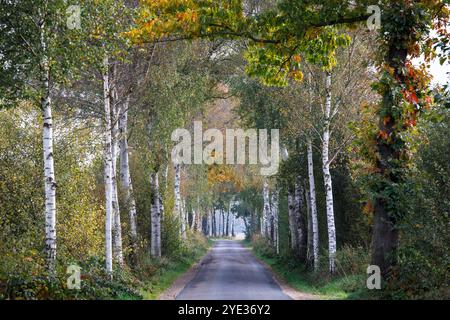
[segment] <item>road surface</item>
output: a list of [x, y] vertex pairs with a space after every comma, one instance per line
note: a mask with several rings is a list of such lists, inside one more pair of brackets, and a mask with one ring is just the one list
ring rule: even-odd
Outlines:
[[180, 300], [288, 300], [291, 298], [286, 295], [275, 281], [270, 271], [265, 268], [253, 255], [250, 251], [237, 241], [227, 240], [218, 240], [213, 247], [203, 260], [195, 276], [184, 288], [175, 299]]

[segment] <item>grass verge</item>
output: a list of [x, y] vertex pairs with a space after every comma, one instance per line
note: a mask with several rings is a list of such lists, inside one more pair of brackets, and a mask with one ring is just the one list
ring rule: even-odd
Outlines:
[[365, 287], [366, 275], [362, 274], [354, 274], [343, 276], [330, 277], [324, 272], [308, 272], [291, 257], [284, 256], [279, 257], [272, 255], [266, 251], [261, 249], [258, 244], [253, 243], [250, 241], [242, 241], [245, 246], [249, 247], [257, 258], [269, 265], [272, 270], [291, 287], [300, 292], [309, 294], [316, 295], [321, 299], [328, 300], [336, 300], [347, 299], [351, 300], [366, 299], [374, 298], [369, 295], [369, 291]]
[[186, 272], [205, 255], [212, 244], [212, 240], [200, 239], [194, 239], [185, 249], [177, 255], [172, 257], [164, 257], [146, 264], [146, 270], [149, 271], [149, 276], [142, 276], [144, 285], [140, 291], [143, 299], [150, 300], [157, 300], [162, 293], [170, 287], [177, 278]]

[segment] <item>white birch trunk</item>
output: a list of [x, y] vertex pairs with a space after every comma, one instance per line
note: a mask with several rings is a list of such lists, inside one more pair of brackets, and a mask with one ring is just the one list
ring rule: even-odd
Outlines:
[[313, 263], [314, 252], [313, 247], [313, 234], [312, 229], [311, 208], [311, 202], [310, 198], [309, 191], [305, 189], [304, 191], [304, 195], [306, 200], [307, 212], [307, 260], [309, 264]]
[[200, 203], [200, 198], [198, 195], [197, 200], [197, 211], [196, 222], [196, 226], [195, 231], [200, 232], [201, 232], [202, 226], [202, 213]]
[[264, 181], [263, 190], [263, 214], [262, 225], [262, 229], [261, 231], [263, 236], [267, 238], [270, 238], [270, 222], [269, 218], [270, 214], [269, 190], [269, 186], [267, 180]]
[[277, 254], [279, 254], [279, 232], [278, 234], [279, 228], [278, 223], [279, 219], [278, 204], [279, 191], [277, 189], [272, 193], [271, 206], [271, 217], [273, 221], [273, 244], [276, 249]]
[[220, 237], [220, 210], [215, 210], [215, 235], [216, 237]]
[[122, 186], [124, 190], [125, 196], [125, 202], [128, 208], [130, 228], [130, 232], [132, 247], [135, 248], [137, 244], [137, 240], [136, 205], [134, 197], [129, 164], [128, 141], [128, 134], [127, 130], [128, 124], [128, 114], [129, 100], [127, 99], [122, 113], [120, 116], [119, 126], [120, 138], [119, 146], [120, 150], [120, 175]]
[[208, 208], [208, 214], [207, 218], [208, 224], [208, 237], [212, 237], [212, 224], [213, 226], [212, 220], [213, 216], [210, 210]]
[[218, 237], [221, 237], [221, 233], [222, 229], [221, 224], [221, 210], [219, 209], [217, 213], [217, 220], [218, 224], [217, 222], [218, 230]]
[[295, 215], [295, 191], [290, 188], [289, 187], [288, 194], [288, 211], [289, 223], [289, 227], [291, 238], [291, 249], [295, 252], [298, 247], [298, 239], [296, 230], [297, 230]]
[[322, 163], [324, 182], [326, 197], [326, 206], [327, 218], [328, 236], [329, 268], [330, 274], [335, 272], [336, 239], [333, 202], [332, 178], [330, 172], [329, 148], [330, 134], [330, 125], [331, 103], [331, 73], [327, 73], [326, 82], [326, 91], [325, 114], [325, 120], [323, 133], [322, 156]]
[[182, 239], [186, 239], [186, 227], [184, 217], [184, 215], [182, 211], [181, 196], [181, 189], [180, 191], [181, 183], [181, 168], [180, 164], [174, 164], [174, 195], [175, 201], [174, 208], [175, 212], [174, 216], [179, 218], [180, 224], [180, 234], [182, 238]]
[[192, 211], [192, 218], [191, 225], [191, 229], [193, 232], [196, 226], [196, 209], [193, 208]]
[[156, 257], [161, 257], [161, 220], [159, 186], [158, 172], [151, 174], [151, 191], [152, 195], [151, 212], [151, 256]]
[[313, 241], [312, 245], [313, 249], [314, 270], [317, 271], [319, 267], [319, 239], [318, 222], [316, 200], [316, 196], [314, 175], [313, 152], [311, 139], [308, 139], [307, 146], [308, 169], [309, 185], [309, 194], [311, 215], [312, 235]]
[[103, 83], [104, 105], [105, 128], [104, 143], [104, 164], [105, 196], [105, 210], [106, 210], [105, 227], [106, 271], [110, 278], [112, 278], [112, 219], [113, 215], [112, 208], [113, 195], [112, 180], [112, 147], [110, 107], [110, 97], [109, 74], [109, 64], [108, 57], [105, 53], [105, 57], [103, 63]]
[[111, 138], [112, 137], [111, 153], [112, 155], [112, 189], [113, 187], [112, 196], [113, 220], [113, 228], [112, 232], [113, 240], [113, 253], [115, 261], [117, 261], [119, 265], [123, 265], [122, 235], [121, 228], [120, 212], [118, 196], [117, 168], [117, 158], [119, 149], [118, 146], [119, 139], [118, 135], [119, 131], [119, 124], [118, 122], [119, 118], [117, 90], [115, 88], [113, 92], [114, 101], [112, 109], [112, 120], [113, 122], [111, 130], [112, 132]]
[[40, 36], [41, 46], [44, 53], [41, 63], [42, 64], [43, 78], [42, 76], [44, 94], [41, 101], [41, 106], [43, 114], [43, 149], [44, 171], [45, 197], [45, 242], [46, 264], [46, 268], [50, 275], [54, 275], [55, 271], [56, 255], [56, 188], [57, 186], [55, 178], [53, 150], [53, 123], [51, 106], [50, 85], [50, 70], [48, 58], [46, 55], [47, 48], [47, 44], [45, 36], [45, 24], [40, 25]]
[[230, 210], [227, 210], [226, 223], [226, 227], [225, 232], [227, 237], [231, 236], [230, 235], [230, 229], [231, 231], [230, 224]]

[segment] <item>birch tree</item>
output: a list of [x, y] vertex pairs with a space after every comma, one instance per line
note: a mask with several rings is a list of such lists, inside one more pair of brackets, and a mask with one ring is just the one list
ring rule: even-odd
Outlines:
[[110, 278], [112, 278], [113, 266], [112, 237], [113, 215], [113, 184], [112, 179], [113, 171], [112, 138], [111, 129], [112, 125], [111, 121], [110, 98], [109, 69], [109, 59], [107, 54], [105, 53], [103, 64], [103, 87], [104, 109], [104, 123], [106, 130], [104, 130], [104, 172], [105, 194], [105, 247], [106, 271]]
[[122, 266], [124, 262], [123, 260], [122, 241], [122, 233], [120, 215], [119, 201], [118, 188], [117, 161], [119, 153], [119, 119], [122, 112], [119, 101], [117, 80], [117, 65], [114, 63], [112, 74], [113, 75], [112, 88], [110, 92], [112, 104], [110, 116], [111, 116], [111, 135], [112, 143], [111, 141], [112, 171], [112, 179], [111, 177], [112, 189], [113, 227], [113, 245], [114, 259]]
[[262, 235], [267, 238], [270, 238], [270, 209], [269, 190], [269, 186], [267, 180], [265, 180], [263, 184], [263, 204], [262, 223], [262, 227], [261, 225], [262, 231]]
[[119, 138], [120, 160], [120, 177], [121, 181], [125, 194], [125, 202], [128, 208], [129, 216], [130, 229], [131, 243], [134, 251], [136, 250], [137, 240], [138, 234], [137, 234], [136, 211], [136, 204], [135, 199], [133, 193], [133, 187], [131, 179], [129, 162], [128, 141], [128, 117], [129, 101], [129, 97], [127, 97], [124, 107], [119, 119]]
[[186, 223], [184, 214], [182, 209], [181, 196], [181, 168], [180, 164], [176, 163], [178, 164], [174, 164], [174, 192], [175, 202], [174, 207], [175, 217], [179, 217], [178, 218], [180, 222], [180, 232], [182, 239], [186, 239]]
[[[32, 1], [24, 0], [2, 3], [2, 33], [7, 34], [0, 42], [0, 52], [2, 68], [1, 94], [0, 105], [9, 105], [17, 103], [18, 99], [29, 98], [40, 107], [42, 114], [42, 138], [45, 205], [43, 209], [45, 218], [45, 253], [46, 269], [50, 275], [54, 275], [57, 249], [56, 224], [56, 194], [57, 186], [55, 174], [54, 155], [53, 98], [58, 92], [60, 85], [72, 80], [78, 74], [76, 64], [84, 54], [80, 49], [81, 45], [79, 39], [67, 27], [64, 13], [66, 9], [65, 1], [60, 0], [52, 1], [45, 0], [38, 3]], [[10, 87], [5, 90], [4, 83]]]
[[150, 232], [151, 236], [151, 245], [150, 252], [152, 256], [157, 257], [161, 257], [161, 210], [160, 205], [159, 182], [158, 175], [156, 172], [151, 174], [150, 180], [151, 190], [152, 195], [151, 198], [151, 228]]
[[335, 273], [336, 240], [336, 231], [334, 217], [334, 209], [333, 196], [332, 179], [330, 171], [329, 145], [330, 143], [330, 127], [331, 105], [331, 94], [332, 76], [330, 72], [327, 72], [326, 77], [326, 83], [325, 88], [326, 92], [323, 134], [322, 147], [322, 166], [325, 190], [326, 194], [326, 206], [328, 238], [329, 269], [330, 273]]
[[[46, 23], [45, 19], [42, 19], [39, 23], [40, 42], [42, 53], [42, 58], [41, 62], [43, 93], [41, 106], [43, 114], [43, 150], [45, 189], [45, 243], [47, 270], [53, 273], [55, 268], [56, 254], [56, 184], [53, 153], [53, 123], [51, 103], [50, 80], [50, 71], [48, 51], [48, 45]], [[46, 10], [48, 5], [47, 3], [42, 10]]]
[[278, 189], [275, 189], [272, 194], [271, 201], [271, 214], [272, 224], [273, 244], [276, 250], [277, 254], [279, 254], [279, 211], [278, 204], [279, 193]]
[[313, 155], [312, 142], [310, 138], [307, 141], [307, 153], [308, 173], [309, 189], [310, 211], [310, 215], [312, 231], [312, 240], [313, 262], [314, 270], [317, 271], [319, 267], [319, 237], [318, 222], [317, 213], [316, 196], [315, 185], [314, 170]]

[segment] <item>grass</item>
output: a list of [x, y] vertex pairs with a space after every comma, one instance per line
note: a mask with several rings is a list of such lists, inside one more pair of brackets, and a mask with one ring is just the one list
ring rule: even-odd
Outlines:
[[366, 276], [364, 274], [335, 277], [332, 278], [323, 274], [308, 272], [304, 270], [287, 257], [283, 258], [276, 257], [265, 254], [259, 250], [255, 249], [250, 241], [244, 241], [243, 244], [250, 248], [256, 257], [270, 266], [276, 274], [293, 288], [300, 292], [317, 295], [319, 299], [330, 300], [337, 300], [348, 299], [352, 300], [361, 299], [369, 299], [368, 291], [365, 287]]

